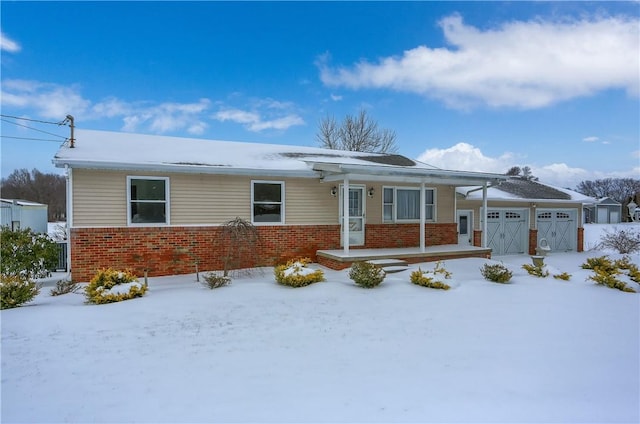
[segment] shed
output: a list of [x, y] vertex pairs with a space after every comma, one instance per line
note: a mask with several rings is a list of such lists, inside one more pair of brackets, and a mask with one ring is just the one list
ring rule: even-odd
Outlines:
[[598, 199], [593, 205], [585, 205], [584, 212], [585, 223], [612, 224], [620, 223], [622, 215], [622, 204], [609, 197], [604, 197], [606, 198]]
[[14, 230], [29, 228], [35, 232], [42, 233], [47, 233], [48, 229], [48, 206], [43, 204], [26, 200], [14, 199], [0, 199], [1, 223], [3, 227], [8, 227]]

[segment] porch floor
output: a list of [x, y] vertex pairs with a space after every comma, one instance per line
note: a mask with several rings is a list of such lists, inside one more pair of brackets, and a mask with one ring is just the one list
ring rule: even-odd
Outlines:
[[353, 262], [384, 259], [403, 259], [410, 263], [426, 262], [449, 259], [474, 257], [491, 258], [491, 248], [486, 248], [471, 246], [465, 246], [464, 245], [449, 245], [427, 246], [423, 250], [419, 247], [397, 248], [365, 249], [351, 248], [346, 255], [343, 249], [325, 250], [318, 250], [316, 253], [319, 263], [334, 269], [341, 269], [350, 266]]

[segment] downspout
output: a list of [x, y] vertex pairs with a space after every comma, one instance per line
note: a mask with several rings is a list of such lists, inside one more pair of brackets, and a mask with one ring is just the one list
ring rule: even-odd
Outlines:
[[420, 201], [421, 205], [420, 210], [420, 251], [423, 252], [425, 251], [426, 230], [425, 229], [426, 218], [425, 191], [425, 183], [421, 181]]
[[483, 190], [482, 213], [483, 224], [482, 227], [482, 247], [485, 248], [487, 247], [487, 221], [488, 213], [487, 208], [488, 204], [487, 199], [487, 182], [484, 182], [482, 190]]
[[344, 254], [348, 256], [349, 254], [349, 214], [350, 216], [349, 207], [349, 178], [345, 174], [343, 182], [343, 233], [343, 246]]
[[66, 184], [66, 216], [67, 224], [66, 228], [67, 244], [67, 272], [71, 272], [71, 228], [73, 225], [73, 183], [72, 168], [65, 164]]

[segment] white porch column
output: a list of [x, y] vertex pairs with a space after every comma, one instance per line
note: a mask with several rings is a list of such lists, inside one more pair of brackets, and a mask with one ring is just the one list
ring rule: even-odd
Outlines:
[[425, 252], [425, 242], [426, 238], [425, 229], [426, 216], [425, 193], [425, 183], [423, 182], [421, 183], [420, 198], [420, 205], [421, 203], [420, 212], [420, 248], [421, 252]]
[[345, 175], [343, 182], [343, 221], [342, 225], [343, 229], [343, 244], [344, 254], [347, 255], [349, 254], [349, 195], [349, 178]]
[[487, 219], [488, 215], [487, 206], [488, 205], [487, 198], [487, 181], [483, 185], [483, 194], [482, 209], [483, 207], [482, 218], [483, 222], [482, 229], [482, 247], [487, 247]]

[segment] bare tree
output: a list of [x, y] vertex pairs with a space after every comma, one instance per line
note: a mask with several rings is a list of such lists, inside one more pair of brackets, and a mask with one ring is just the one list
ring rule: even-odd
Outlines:
[[518, 176], [523, 179], [531, 181], [538, 181], [538, 178], [533, 175], [530, 166], [525, 166], [521, 168], [518, 166], [512, 166], [504, 175], [511, 176]]
[[320, 145], [325, 148], [341, 150], [368, 152], [387, 153], [397, 152], [396, 137], [395, 131], [388, 129], [380, 129], [376, 121], [370, 118], [365, 110], [360, 110], [357, 116], [347, 115], [339, 126], [334, 117], [328, 116], [320, 121], [316, 138]]
[[3, 198], [18, 199], [27, 200], [48, 205], [48, 221], [61, 221], [65, 219], [66, 209], [66, 180], [64, 176], [50, 173], [43, 173], [34, 168], [30, 173], [27, 169], [19, 169], [12, 172], [7, 178], [3, 178], [1, 182], [1, 194]]
[[624, 178], [606, 178], [593, 181], [589, 180], [580, 182], [575, 190], [590, 197], [601, 198], [608, 197], [619, 202], [624, 204], [628, 201], [630, 197], [634, 197], [640, 193], [640, 179]]

